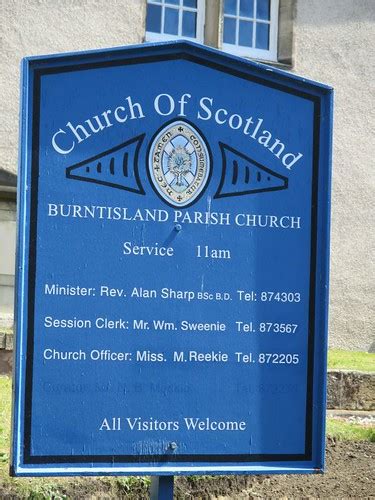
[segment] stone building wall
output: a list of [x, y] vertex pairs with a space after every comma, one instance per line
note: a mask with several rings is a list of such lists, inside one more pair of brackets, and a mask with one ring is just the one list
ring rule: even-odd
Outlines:
[[143, 0], [0, 0], [0, 18], [1, 46], [0, 71], [1, 85], [0, 104], [2, 124], [0, 128], [0, 167], [15, 172], [17, 168], [19, 102], [20, 60], [26, 56], [85, 50], [141, 43], [144, 38], [144, 28], [146, 4]]
[[[375, 144], [374, 72], [375, 58], [375, 0], [290, 0], [290, 5], [294, 5], [293, 38], [293, 72], [332, 85], [335, 89], [335, 116], [332, 215], [330, 333], [329, 342], [331, 347], [359, 350], [374, 350], [375, 314], [373, 300], [375, 289], [375, 269], [371, 257], [374, 248], [375, 232], [373, 227], [375, 199], [374, 195], [375, 175], [373, 152]], [[13, 172], [17, 170], [18, 131], [19, 64], [22, 57], [31, 55], [83, 50], [138, 43], [143, 41], [145, 33], [146, 0], [0, 0], [1, 55], [0, 62], [1, 93], [0, 102], [2, 125], [0, 129], [0, 168]], [[218, 11], [216, 0], [207, 0], [207, 14], [214, 17]], [[284, 0], [279, 4], [287, 7], [288, 0]]]
[[373, 152], [375, 148], [375, 107], [374, 103], [375, 87], [374, 69], [375, 65], [375, 0], [297, 0], [294, 28], [294, 71], [299, 74], [332, 85], [335, 90], [331, 239], [331, 266], [329, 343], [332, 347], [356, 350], [375, 351], [375, 269], [374, 260], [375, 238], [374, 222], [375, 216], [375, 173]]

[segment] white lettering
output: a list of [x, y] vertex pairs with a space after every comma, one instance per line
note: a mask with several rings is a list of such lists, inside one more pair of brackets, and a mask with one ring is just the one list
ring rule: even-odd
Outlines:
[[[168, 94], [160, 94], [155, 98], [154, 103], [154, 107], [156, 111], [159, 115], [166, 116], [170, 115], [174, 111], [175, 107], [175, 104], [173, 98]], [[167, 109], [165, 113], [160, 109], [159, 100], [160, 102], [161, 98], [166, 98], [168, 102], [167, 103], [167, 107], [169, 103], [169, 109]]]
[[202, 115], [201, 114], [199, 110], [197, 115], [198, 119], [207, 120], [209, 120], [210, 119], [212, 115], [211, 111], [205, 104], [206, 100], [207, 101], [211, 104], [211, 107], [213, 103], [213, 99], [208, 97], [202, 97], [200, 100], [200, 107], [206, 112], [207, 116], [206, 117]]
[[67, 154], [71, 152], [74, 148], [75, 147], [75, 143], [73, 140], [72, 146], [68, 149], [63, 149], [59, 146], [57, 145], [56, 141], [56, 137], [60, 134], [67, 134], [62, 129], [58, 129], [60, 130], [54, 134], [52, 138], [52, 145], [55, 150], [56, 151], [61, 154]]

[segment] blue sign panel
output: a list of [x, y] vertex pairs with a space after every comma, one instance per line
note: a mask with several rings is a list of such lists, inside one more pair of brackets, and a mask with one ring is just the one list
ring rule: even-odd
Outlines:
[[314, 472], [323, 468], [328, 265], [328, 248], [332, 91], [329, 87], [190, 43], [178, 42], [24, 60], [21, 146], [17, 329], [13, 455], [13, 473], [18, 475], [151, 474]]

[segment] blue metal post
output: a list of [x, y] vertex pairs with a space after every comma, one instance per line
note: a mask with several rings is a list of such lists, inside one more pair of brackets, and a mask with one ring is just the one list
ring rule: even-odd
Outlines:
[[171, 476], [153, 476], [151, 481], [150, 496], [150, 500], [173, 500], [174, 476], [170, 475]]

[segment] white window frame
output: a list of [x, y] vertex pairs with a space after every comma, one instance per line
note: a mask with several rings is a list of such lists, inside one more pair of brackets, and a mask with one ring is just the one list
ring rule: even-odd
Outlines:
[[197, 14], [196, 23], [196, 38], [179, 35], [174, 35], [150, 32], [146, 31], [146, 41], [151, 42], [185, 39], [198, 42], [203, 44], [204, 42], [205, 7], [205, 0], [197, 0], [197, 8], [191, 8], [183, 5], [183, 0], [179, 0], [179, 5], [172, 4], [168, 4], [168, 0], [163, 0], [167, 3], [162, 3], [152, 0], [147, 0], [146, 5], [151, 4], [161, 7], [162, 11], [162, 31], [164, 27], [164, 16], [165, 6], [173, 8], [179, 11], [179, 20], [178, 33], [182, 33], [182, 18], [181, 11], [184, 10], [194, 12]]
[[[222, 21], [222, 50], [235, 55], [267, 61], [277, 61], [278, 26], [279, 0], [270, 0], [270, 21], [265, 23], [270, 24], [269, 37], [269, 49], [267, 50], [225, 43], [223, 42], [224, 32], [224, 4], [223, 2]], [[236, 20], [236, 40], [238, 43], [239, 31], [239, 24], [238, 20], [250, 20], [254, 21], [253, 40], [253, 45], [256, 39], [256, 22], [262, 22], [262, 20], [245, 18], [241, 17], [239, 13], [239, 7], [240, 1], [237, 4], [237, 11], [236, 15], [225, 15], [225, 17], [230, 17]], [[254, 0], [255, 4], [254, 11], [256, 13], [256, 0]]]

